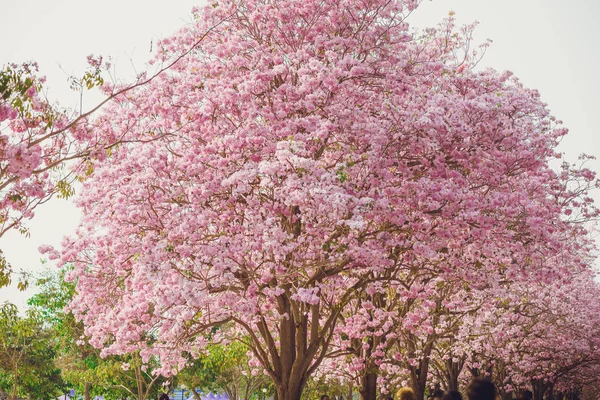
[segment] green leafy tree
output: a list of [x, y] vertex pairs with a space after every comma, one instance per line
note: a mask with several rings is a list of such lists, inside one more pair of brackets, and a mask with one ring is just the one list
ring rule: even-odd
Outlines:
[[99, 355], [99, 350], [95, 349], [84, 340], [84, 328], [82, 324], [76, 321], [71, 313], [65, 311], [65, 307], [74, 294], [74, 284], [64, 281], [64, 270], [59, 273], [47, 273], [36, 281], [36, 285], [40, 291], [29, 299], [28, 303], [38, 314], [53, 332], [59, 343], [59, 350], [56, 356], [56, 363], [61, 369], [64, 380], [79, 393], [83, 394], [85, 400], [90, 400], [94, 394], [101, 394], [101, 390], [95, 390], [94, 383], [99, 381], [95, 370], [102, 361]]
[[102, 387], [104, 397], [108, 400], [126, 398], [139, 400], [143, 400], [157, 398], [163, 383], [168, 379], [160, 375], [154, 375], [150, 372], [158, 366], [156, 360], [150, 359], [148, 363], [144, 363], [138, 353], [131, 353], [120, 356], [110, 356], [100, 362], [94, 369], [94, 374], [97, 379], [98, 385]]
[[61, 369], [61, 373], [64, 380], [87, 400], [96, 395], [102, 395], [108, 399], [118, 399], [127, 397], [142, 400], [152, 397], [156, 397], [160, 383], [166, 381], [164, 377], [151, 375], [150, 370], [155, 367], [156, 361], [151, 359], [148, 363], [143, 363], [138, 353], [102, 358], [99, 351], [88, 343], [85, 337], [83, 324], [75, 320], [72, 314], [64, 309], [75, 293], [74, 284], [63, 279], [67, 269], [63, 269], [59, 274], [49, 272], [35, 282], [40, 291], [30, 298], [28, 303], [53, 332], [59, 343], [59, 350], [56, 355], [56, 363]]
[[241, 342], [235, 341], [227, 344], [213, 344], [208, 346], [202, 356], [195, 360], [177, 375], [177, 381], [189, 388], [196, 399], [200, 399], [199, 391], [208, 392], [225, 392], [231, 400], [238, 399], [244, 400], [259, 399], [273, 392], [273, 387], [268, 377], [261, 372], [256, 374], [249, 365], [248, 346]]
[[13, 304], [6, 302], [0, 308], [0, 377], [0, 389], [6, 393], [9, 400], [24, 396], [45, 399], [55, 398], [64, 391], [64, 384], [54, 363], [57, 343], [51, 331], [45, 327], [40, 317], [35, 310], [28, 310], [25, 316], [20, 316], [17, 307]]

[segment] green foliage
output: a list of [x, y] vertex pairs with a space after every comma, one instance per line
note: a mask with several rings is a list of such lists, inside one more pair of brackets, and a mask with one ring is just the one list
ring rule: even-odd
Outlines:
[[103, 69], [102, 64], [102, 57], [96, 58], [91, 56], [87, 59], [89, 64], [88, 69], [81, 78], [78, 79], [74, 77], [70, 77], [70, 86], [72, 90], [80, 90], [84, 88], [90, 90], [96, 87], [101, 87], [104, 83], [104, 79], [101, 75]]
[[11, 65], [5, 66], [3, 70], [0, 70], [0, 98], [5, 101], [12, 99], [12, 105], [16, 108], [22, 111], [29, 97], [27, 95], [28, 90], [34, 86], [34, 78], [33, 73], [37, 67], [33, 64], [26, 64], [18, 68], [16, 65]]
[[11, 266], [6, 260], [3, 254], [2, 250], [0, 250], [0, 288], [5, 287], [11, 284], [11, 278], [12, 270]]
[[64, 179], [62, 179], [57, 182], [55, 186], [55, 190], [58, 198], [67, 199], [74, 195], [75, 191], [70, 182]]
[[[83, 393], [87, 390], [90, 396], [102, 395], [108, 400], [126, 398], [144, 399], [157, 397], [160, 385], [166, 378], [151, 375], [151, 370], [157, 366], [156, 360], [152, 360], [147, 364], [143, 364], [140, 357], [137, 353], [101, 358], [98, 350], [85, 341], [84, 328], [82, 324], [76, 320], [72, 314], [63, 310], [75, 293], [75, 285], [71, 282], [67, 282], [63, 279], [68, 268], [58, 273], [48, 273], [36, 281], [39, 292], [30, 298], [28, 303], [50, 329], [59, 344], [59, 350], [56, 354], [56, 364], [60, 367], [62, 378], [67, 382], [69, 387], [75, 389], [77, 393]], [[127, 370], [122, 369], [124, 364], [130, 365]]]
[[54, 362], [57, 343], [54, 339], [52, 332], [45, 327], [39, 315], [33, 310], [29, 310], [25, 316], [20, 316], [17, 307], [13, 304], [6, 302], [0, 308], [0, 373], [3, 377], [0, 381], [0, 390], [9, 393], [9, 398], [21, 397], [25, 396], [35, 398], [54, 398], [61, 394], [64, 389], [64, 383]]
[[87, 385], [93, 394], [94, 390], [91, 384], [97, 382], [98, 377], [95, 370], [98, 365], [102, 362], [98, 350], [85, 342], [79, 341], [84, 334], [84, 329], [82, 324], [75, 320], [72, 314], [63, 310], [76, 291], [73, 283], [64, 281], [65, 269], [58, 274], [49, 272], [45, 276], [39, 277], [36, 283], [39, 292], [31, 297], [28, 301], [29, 306], [34, 309], [53, 333], [59, 344], [59, 350], [56, 355], [56, 364], [60, 366], [63, 379], [69, 383], [69, 387], [73, 388], [79, 393], [83, 393]]
[[[161, 386], [167, 379], [161, 376], [153, 376], [150, 371], [158, 366], [155, 359], [151, 359], [149, 363], [143, 363], [138, 353], [132, 353], [119, 356], [111, 356], [104, 359], [98, 358], [88, 360], [88, 366], [93, 368], [88, 368], [88, 376], [93, 377], [96, 384], [95, 393], [102, 393], [107, 400], [126, 398], [131, 398], [140, 400], [153, 398], [157, 398], [159, 394]], [[124, 364], [129, 367], [124, 369]]]
[[[268, 377], [262, 374], [254, 376], [248, 364], [249, 360], [248, 352], [249, 348], [243, 343], [237, 341], [226, 344], [210, 344], [198, 359], [191, 361], [190, 366], [180, 372], [177, 377], [178, 382], [184, 384], [188, 387], [199, 389], [205, 392], [226, 392], [230, 398], [239, 398], [244, 400], [264, 398], [268, 394], [272, 394], [274, 390]], [[267, 390], [266, 394], [263, 389]]]
[[336, 174], [338, 179], [341, 183], [344, 183], [348, 178], [348, 173], [345, 168], [346, 167], [342, 165], [336, 170]]

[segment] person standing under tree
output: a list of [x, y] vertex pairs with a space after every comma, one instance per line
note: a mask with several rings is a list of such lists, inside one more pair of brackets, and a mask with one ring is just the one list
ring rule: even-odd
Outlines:
[[397, 394], [398, 400], [414, 400], [414, 392], [412, 388], [406, 387], [404, 387], [399, 390]]
[[496, 390], [493, 383], [489, 379], [481, 377], [477, 377], [471, 382], [467, 388], [466, 394], [468, 400], [496, 400]]

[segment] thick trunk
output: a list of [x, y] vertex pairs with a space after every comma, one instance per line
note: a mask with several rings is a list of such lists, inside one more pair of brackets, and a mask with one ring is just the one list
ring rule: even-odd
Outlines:
[[[277, 283], [277, 278], [273, 277], [269, 284], [277, 284], [281, 292], [276, 298], [275, 307], [280, 316], [277, 326], [267, 323], [267, 318], [261, 315], [255, 318], [256, 326], [247, 325], [244, 321], [240, 321], [252, 339], [252, 350], [273, 381], [276, 391], [276, 400], [299, 400], [308, 378], [318, 367], [325, 356], [333, 336], [333, 331], [340, 314], [340, 309], [335, 309], [328, 314], [323, 312], [320, 303], [309, 305], [303, 301], [294, 300], [296, 282], [290, 276]], [[302, 229], [301, 212], [299, 206], [291, 205], [288, 213], [281, 214], [281, 226], [285, 232], [296, 237], [300, 236]], [[245, 269], [236, 271], [235, 276], [245, 288], [249, 289], [252, 280]], [[308, 280], [317, 288], [320, 281], [328, 276], [326, 267]], [[282, 262], [290, 271], [295, 269], [293, 254], [288, 254]], [[334, 268], [343, 268], [345, 263]]]
[[425, 392], [428, 374], [429, 366], [429, 359], [432, 349], [432, 341], [430, 341], [423, 350], [423, 355], [419, 362], [418, 367], [412, 366], [410, 367], [411, 375], [411, 387], [413, 390], [415, 396], [415, 400], [423, 400], [425, 397]]
[[[374, 347], [376, 349], [380, 342], [378, 336], [377, 338], [371, 330], [370, 332], [370, 336], [368, 340], [368, 345], [365, 349], [360, 342], [355, 345], [361, 350], [360, 357], [367, 360], [365, 368], [360, 377], [359, 393], [362, 400], [376, 400], [377, 390], [378, 367], [374, 364], [372, 355]], [[369, 300], [373, 301], [370, 297]]]
[[301, 395], [303, 387], [299, 387], [298, 385], [291, 385], [278, 385], [276, 389], [277, 395], [277, 400], [300, 400]]
[[[424, 344], [418, 365], [418, 367], [410, 366], [411, 376], [411, 386], [415, 395], [415, 400], [424, 400], [425, 392], [430, 364], [430, 359], [437, 337], [436, 333], [432, 333], [427, 336], [427, 340]], [[435, 327], [438, 325], [440, 318], [440, 312], [442, 300], [443, 299], [439, 298], [436, 301], [436, 311], [432, 319], [432, 326]], [[412, 343], [417, 343], [417, 338], [415, 337], [408, 342], [412, 344], [409, 347], [409, 353], [414, 354], [416, 349]]]
[[361, 385], [360, 394], [362, 400], [376, 400], [377, 390], [377, 380], [378, 374], [375, 372], [366, 372], [361, 378]]
[[420, 369], [411, 368], [411, 388], [413, 389], [415, 400], [424, 400], [425, 394], [425, 384], [421, 378], [421, 373]]
[[301, 365], [307, 356], [306, 351], [306, 320], [300, 321], [296, 324], [293, 317], [281, 321], [280, 352], [280, 361], [279, 368], [280, 380], [275, 382], [279, 400], [299, 400], [303, 389], [306, 383], [306, 375], [308, 364], [305, 364], [304, 369]]
[[544, 399], [544, 395], [549, 386], [548, 384], [543, 382], [543, 381], [534, 380], [530, 383], [532, 384], [533, 400], [542, 400]]
[[[279, 325], [279, 349], [277, 353], [275, 341], [269, 332], [269, 328], [263, 320], [259, 325], [260, 334], [270, 346], [267, 350], [270, 357], [269, 363], [273, 368], [269, 373], [275, 385], [277, 400], [299, 400], [308, 378], [319, 365], [323, 358], [331, 337], [331, 332], [334, 325], [331, 321], [327, 321], [327, 329], [323, 332], [319, 331], [320, 306], [310, 307], [310, 314], [311, 324], [309, 330], [309, 313], [304, 312], [303, 305], [292, 302], [287, 295], [278, 296], [278, 310], [282, 316]], [[264, 351], [256, 353], [258, 357], [268, 354]], [[335, 320], [339, 314], [333, 314], [330, 319]]]

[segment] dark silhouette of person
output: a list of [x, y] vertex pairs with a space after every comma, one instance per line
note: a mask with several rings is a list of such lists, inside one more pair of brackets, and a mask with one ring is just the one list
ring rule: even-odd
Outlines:
[[444, 393], [442, 390], [438, 389], [436, 389], [429, 398], [429, 399], [434, 400], [441, 400], [444, 394]]
[[329, 396], [325, 394], [323, 394], [320, 398], [320, 400], [330, 400]]
[[456, 390], [447, 390], [443, 395], [442, 400], [463, 400], [460, 392]]
[[159, 400], [170, 400], [169, 396], [167, 394], [163, 393], [159, 396]]
[[467, 388], [466, 393], [468, 400], [496, 400], [496, 390], [493, 383], [489, 379], [481, 377], [477, 377], [471, 382]]

